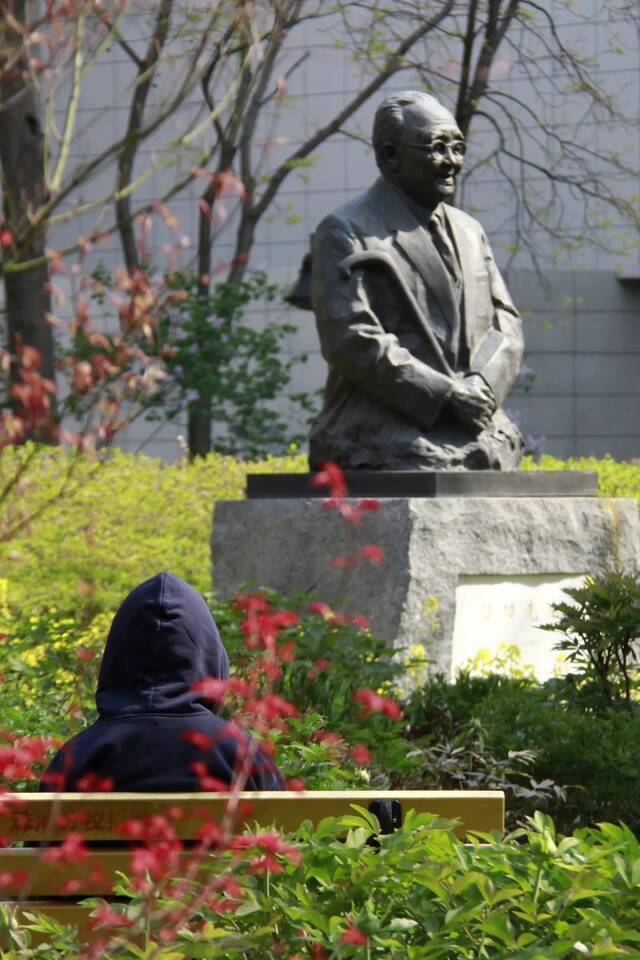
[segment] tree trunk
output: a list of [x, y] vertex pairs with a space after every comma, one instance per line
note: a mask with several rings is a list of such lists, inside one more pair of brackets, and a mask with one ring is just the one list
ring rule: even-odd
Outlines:
[[[39, 102], [26, 67], [21, 35], [4, 22], [0, 29], [0, 71], [7, 65], [0, 82], [0, 164], [2, 175], [5, 223], [16, 242], [12, 257], [10, 251], [5, 252], [5, 261], [11, 259], [16, 266], [33, 260], [43, 259], [38, 265], [22, 270], [12, 270], [10, 262], [4, 273], [8, 341], [9, 349], [13, 355], [19, 346], [31, 346], [40, 353], [40, 373], [48, 379], [55, 380], [53, 329], [47, 319], [51, 306], [48, 265], [44, 258], [46, 237], [43, 229], [30, 232], [30, 214], [46, 199], [46, 188], [44, 176], [43, 135], [39, 119]], [[17, 20], [24, 25], [24, 3], [16, 2], [13, 12]], [[20, 366], [14, 364], [11, 378], [19, 380]]]
[[19, 345], [28, 345], [38, 350], [41, 359], [40, 374], [51, 380], [55, 379], [53, 330], [46, 319], [51, 307], [49, 294], [47, 289], [48, 277], [48, 268], [45, 264], [20, 272], [6, 274], [4, 279], [5, 287], [8, 339], [10, 352], [14, 355]]
[[188, 412], [188, 425], [187, 438], [190, 457], [205, 456], [211, 451], [211, 416], [210, 412], [211, 398], [203, 394], [199, 394], [196, 400], [189, 405]]
[[[198, 243], [198, 290], [201, 297], [206, 298], [209, 294], [210, 284], [212, 231], [211, 212], [216, 197], [214, 177], [212, 177], [201, 197], [202, 202], [199, 214]], [[211, 440], [212, 420], [210, 410], [212, 399], [201, 391], [196, 400], [189, 405], [187, 435], [190, 457], [205, 456], [211, 451]]]

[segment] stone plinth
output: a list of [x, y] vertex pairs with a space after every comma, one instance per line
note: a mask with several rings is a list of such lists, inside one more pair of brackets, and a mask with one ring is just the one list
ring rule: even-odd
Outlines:
[[[543, 582], [553, 587], [579, 575], [602, 573], [612, 566], [636, 570], [640, 545], [637, 501], [588, 497], [451, 497], [434, 498], [395, 498], [382, 500], [382, 510], [366, 514], [361, 523], [355, 527], [314, 499], [259, 499], [216, 504], [212, 543], [214, 589], [220, 597], [232, 595], [242, 583], [251, 587], [268, 586], [288, 595], [299, 590], [328, 603], [337, 611], [368, 616], [374, 632], [401, 647], [427, 642], [429, 658], [444, 672], [451, 670], [457, 588], [486, 576], [488, 585], [502, 584], [502, 597], [512, 581], [520, 589]], [[365, 560], [353, 569], [338, 569], [330, 563], [333, 556], [353, 556], [367, 543], [384, 548], [384, 563], [376, 567]], [[458, 639], [457, 662], [465, 658]]]
[[[350, 496], [367, 498], [478, 497], [598, 496], [598, 474], [588, 471], [501, 471], [495, 470], [461, 471], [373, 471], [362, 470], [343, 473]], [[250, 474], [247, 478], [247, 499], [291, 499], [328, 496], [326, 488], [312, 485], [312, 474]]]

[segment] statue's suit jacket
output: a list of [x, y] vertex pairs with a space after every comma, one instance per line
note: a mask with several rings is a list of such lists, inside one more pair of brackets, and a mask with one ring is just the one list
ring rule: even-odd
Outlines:
[[446, 465], [438, 452], [488, 440], [502, 428], [503, 413], [477, 438], [454, 421], [446, 408], [453, 381], [441, 366], [419, 320], [384, 265], [361, 265], [347, 275], [340, 265], [349, 255], [362, 250], [387, 252], [413, 294], [451, 369], [462, 374], [476, 372], [491, 386], [499, 406], [510, 389], [519, 370], [523, 349], [521, 322], [497, 267], [480, 223], [460, 210], [443, 204], [439, 208], [455, 245], [463, 279], [459, 304], [445, 266], [415, 208], [387, 179], [381, 177], [368, 191], [345, 204], [321, 222], [314, 236], [312, 294], [322, 352], [330, 367], [323, 409], [314, 422], [310, 439], [312, 463], [333, 459], [346, 468], [412, 467]]

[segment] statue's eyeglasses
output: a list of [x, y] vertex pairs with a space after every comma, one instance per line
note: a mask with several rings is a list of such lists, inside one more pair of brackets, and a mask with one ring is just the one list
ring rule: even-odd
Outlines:
[[429, 144], [411, 143], [404, 143], [400, 146], [416, 149], [426, 153], [434, 158], [443, 158], [449, 151], [455, 157], [463, 157], [466, 152], [466, 144], [462, 141], [447, 142], [442, 140], [436, 140]]

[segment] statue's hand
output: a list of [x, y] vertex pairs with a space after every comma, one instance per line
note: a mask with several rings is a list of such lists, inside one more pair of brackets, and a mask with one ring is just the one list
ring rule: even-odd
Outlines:
[[497, 403], [492, 388], [487, 383], [481, 375], [473, 373], [465, 376], [464, 379], [464, 383], [478, 388], [489, 398], [491, 406], [491, 416], [497, 410]]
[[449, 398], [449, 407], [458, 420], [476, 433], [481, 432], [489, 423], [496, 408], [496, 402], [492, 391], [480, 375], [472, 375], [461, 380], [454, 380], [452, 393]]

